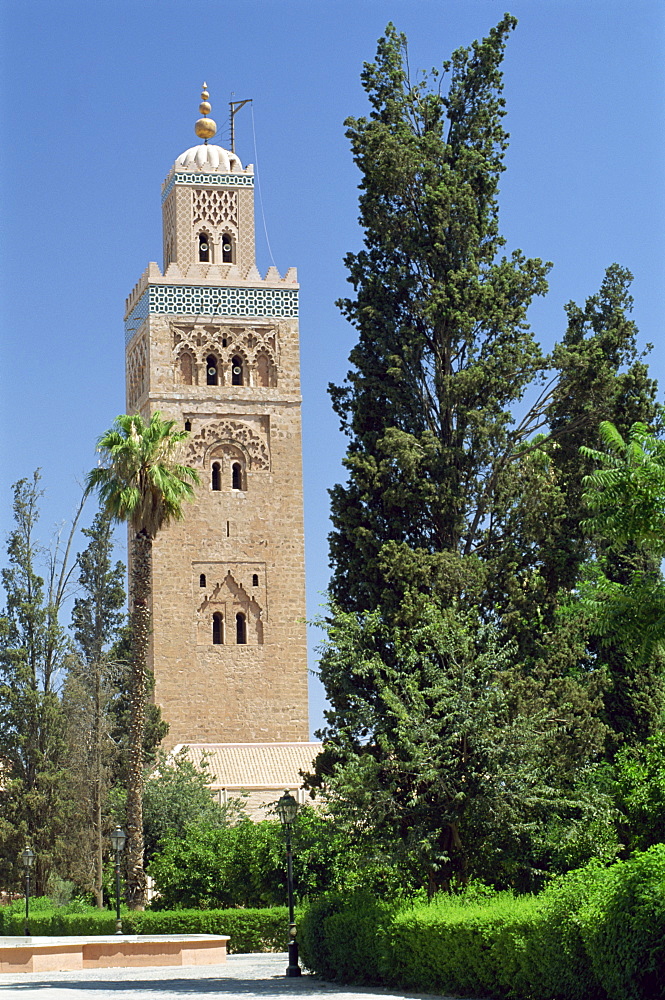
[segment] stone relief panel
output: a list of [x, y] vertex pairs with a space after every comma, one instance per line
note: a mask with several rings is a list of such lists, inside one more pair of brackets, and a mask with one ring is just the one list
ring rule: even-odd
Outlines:
[[[258, 567], [242, 565], [220, 565], [194, 564], [193, 580], [196, 611], [197, 641], [198, 645], [262, 645], [264, 641], [264, 612], [259, 600], [259, 595], [249, 581], [241, 582], [242, 577], [249, 576], [248, 569], [257, 569]], [[251, 580], [256, 580], [259, 574], [254, 573]]]
[[226, 224], [231, 224], [237, 231], [238, 223], [238, 211], [237, 192], [221, 189], [214, 190], [196, 189], [193, 193], [192, 203], [193, 223], [195, 227], [202, 223], [210, 223], [214, 228]]
[[[265, 387], [276, 387], [278, 383], [280, 330], [278, 325], [258, 325], [236, 326], [218, 324], [172, 324], [172, 345], [175, 382], [183, 384], [204, 384], [203, 374], [207, 358], [213, 354], [218, 361], [218, 385], [232, 385], [236, 384]], [[192, 381], [185, 381], [189, 376], [188, 370], [183, 372], [180, 360], [185, 351], [192, 356], [195, 369], [192, 374]], [[238, 357], [242, 362], [242, 379], [239, 383], [233, 377]]]
[[247, 458], [248, 467], [253, 471], [270, 471], [269, 426], [269, 417], [238, 418], [232, 414], [205, 423], [188, 441], [188, 462], [195, 463], [201, 466], [207, 465], [212, 455], [222, 455], [227, 445], [231, 448], [238, 447]]
[[141, 337], [127, 354], [126, 367], [127, 400], [129, 409], [134, 410], [140, 398], [148, 390], [147, 353], [146, 337]]
[[170, 197], [166, 200], [163, 206], [163, 236], [164, 244], [163, 248], [164, 260], [164, 269], [166, 269], [171, 262], [175, 260], [176, 252], [176, 212], [175, 195], [173, 192]]

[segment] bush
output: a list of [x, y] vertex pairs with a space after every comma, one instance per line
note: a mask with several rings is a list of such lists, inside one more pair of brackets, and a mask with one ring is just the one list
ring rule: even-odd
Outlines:
[[659, 1000], [665, 996], [665, 844], [659, 844], [621, 864], [613, 866], [600, 892], [595, 895], [580, 916], [582, 935], [594, 972], [612, 1000]]
[[305, 913], [299, 931], [300, 953], [304, 965], [325, 977], [347, 983], [383, 983], [384, 934], [391, 910], [390, 904], [380, 902], [368, 892], [359, 890], [352, 894], [332, 893], [315, 902]]
[[601, 1000], [605, 995], [594, 972], [581, 934], [580, 913], [607, 881], [609, 870], [592, 861], [585, 868], [557, 877], [538, 898], [538, 914], [531, 931], [526, 937], [522, 966], [525, 979], [535, 991], [536, 996], [553, 996], [573, 1000]]
[[148, 868], [160, 895], [153, 907], [172, 909], [179, 907], [227, 908], [233, 906], [259, 907], [279, 905], [286, 897], [284, 844], [280, 824], [268, 821], [257, 823], [246, 820], [228, 828], [215, 828], [205, 825], [189, 827], [186, 838], [175, 836], [162, 841], [160, 851], [153, 859]]
[[[75, 936], [112, 934], [115, 930], [115, 915], [109, 911], [88, 908], [83, 912], [77, 912], [82, 908], [77, 904], [75, 913], [68, 906], [55, 909], [51, 899], [45, 899], [43, 905], [40, 897], [30, 901], [29, 924], [32, 936]], [[10, 935], [24, 935], [25, 913], [23, 902], [21, 910], [7, 907], [2, 915], [2, 934]]]
[[537, 901], [532, 896], [514, 897], [510, 892], [498, 893], [490, 902], [466, 904], [463, 898], [443, 897], [430, 904], [421, 904], [396, 914], [390, 928], [390, 951], [385, 963], [385, 977], [390, 984], [406, 988], [463, 992], [467, 994], [509, 996], [518, 984], [525, 938], [534, 919]]
[[665, 845], [658, 845], [644, 854], [605, 870], [596, 863], [557, 879], [541, 895], [516, 897], [505, 891], [484, 899], [476, 894], [440, 897], [430, 904], [378, 903], [369, 897], [344, 898], [336, 894], [320, 899], [306, 913], [301, 933], [303, 961], [314, 972], [343, 982], [372, 983], [409, 989], [460, 993], [477, 996], [528, 997], [532, 1000], [663, 1000], [665, 996]]
[[286, 907], [274, 907], [263, 909], [235, 909], [217, 910], [133, 911], [123, 917], [123, 928], [127, 933], [146, 934], [218, 934], [230, 936], [228, 949], [230, 953], [248, 953], [286, 950], [288, 935], [288, 911]]
[[[288, 939], [288, 911], [286, 907], [258, 909], [150, 911], [128, 911], [123, 906], [121, 913], [124, 932], [130, 934], [218, 934], [231, 936], [228, 947], [230, 953], [285, 951]], [[77, 904], [56, 908], [50, 899], [37, 897], [30, 904], [30, 929], [34, 936], [82, 936], [109, 935], [115, 932], [115, 913]], [[0, 933], [8, 936], [15, 935], [22, 936], [24, 932], [24, 900], [0, 909]]]

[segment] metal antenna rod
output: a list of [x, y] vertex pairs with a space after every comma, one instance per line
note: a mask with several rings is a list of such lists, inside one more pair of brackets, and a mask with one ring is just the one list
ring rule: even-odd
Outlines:
[[229, 101], [230, 113], [230, 128], [231, 148], [231, 152], [235, 152], [235, 140], [234, 119], [237, 112], [245, 105], [254, 99], [248, 99], [241, 101]]

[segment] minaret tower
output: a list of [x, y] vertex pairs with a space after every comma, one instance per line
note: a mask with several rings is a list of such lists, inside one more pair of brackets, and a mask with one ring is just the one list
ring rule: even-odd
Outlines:
[[197, 468], [202, 478], [195, 502], [185, 504], [185, 520], [165, 527], [153, 544], [152, 667], [155, 679], [155, 698], [171, 728], [166, 743], [277, 742], [308, 740], [297, 275], [292, 267], [283, 278], [272, 266], [263, 279], [256, 268], [253, 207], [254, 179], [252, 165], [244, 167], [236, 154], [207, 141], [217, 133], [205, 83], [195, 132], [204, 142], [180, 154], [162, 186], [164, 271], [151, 262], [125, 304], [127, 410], [148, 417], [157, 410], [191, 433], [181, 459]]

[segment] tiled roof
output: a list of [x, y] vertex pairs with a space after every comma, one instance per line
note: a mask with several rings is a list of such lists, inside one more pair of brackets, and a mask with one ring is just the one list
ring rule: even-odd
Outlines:
[[[229, 744], [188, 744], [187, 755], [198, 767], [203, 767], [214, 776], [212, 788], [239, 789], [247, 790], [272, 788], [279, 789], [295, 789], [301, 787], [302, 781], [299, 772], [311, 770], [313, 761], [321, 747], [321, 743], [297, 743]], [[180, 744], [173, 749], [173, 755], [182, 750], [184, 745]]]

